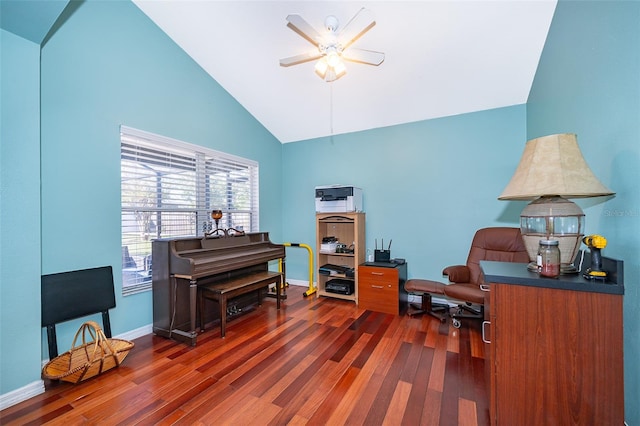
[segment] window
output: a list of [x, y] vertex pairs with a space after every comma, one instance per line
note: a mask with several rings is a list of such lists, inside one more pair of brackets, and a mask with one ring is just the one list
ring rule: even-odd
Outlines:
[[213, 227], [210, 211], [214, 209], [223, 210], [220, 228], [233, 228], [250, 232], [258, 231], [258, 163], [253, 161], [123, 126], [121, 126], [122, 273], [123, 279], [123, 296], [151, 289], [152, 270], [151, 243], [156, 238], [172, 238], [184, 236], [202, 236]]

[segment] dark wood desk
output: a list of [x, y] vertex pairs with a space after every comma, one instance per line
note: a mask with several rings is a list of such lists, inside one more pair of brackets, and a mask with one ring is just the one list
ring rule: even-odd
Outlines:
[[565, 425], [573, 424], [622, 425], [624, 421], [624, 410], [622, 297], [624, 292], [622, 262], [607, 260], [615, 282], [599, 283], [585, 280], [581, 275], [563, 276], [559, 279], [539, 278], [537, 274], [528, 271], [525, 264], [494, 262], [480, 262], [489, 290], [485, 311], [487, 320], [482, 327], [486, 344], [485, 349], [489, 388], [491, 424], [496, 425]]

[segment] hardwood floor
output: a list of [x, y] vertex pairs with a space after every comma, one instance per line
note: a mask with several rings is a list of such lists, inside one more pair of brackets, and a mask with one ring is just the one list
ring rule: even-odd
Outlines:
[[328, 298], [302, 297], [305, 288], [290, 286], [279, 313], [273, 299], [266, 299], [262, 306], [228, 323], [226, 337], [221, 340], [219, 329], [214, 325], [199, 336], [197, 347], [192, 347], [153, 335], [147, 335], [135, 340], [136, 345], [121, 367], [77, 385], [47, 381], [45, 393], [1, 411], [0, 424], [51, 424], [68, 425], [91, 424], [136, 424], [325, 425], [358, 424], [375, 425], [488, 425], [488, 401], [485, 384], [483, 346], [477, 321], [466, 321], [459, 330], [428, 316], [396, 316], [363, 310], [348, 302]]

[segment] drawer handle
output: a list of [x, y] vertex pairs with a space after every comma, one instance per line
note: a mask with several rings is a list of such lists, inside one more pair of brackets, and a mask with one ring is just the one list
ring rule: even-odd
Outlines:
[[375, 285], [371, 285], [372, 288], [384, 289], [384, 286]]
[[372, 275], [382, 276], [385, 274], [378, 272], [371, 272]]
[[481, 290], [487, 292], [491, 291], [490, 290], [490, 289], [489, 285], [483, 284], [481, 284], [480, 287]]
[[486, 338], [485, 333], [486, 326], [490, 325], [492, 323], [489, 321], [483, 321], [482, 324], [482, 339], [484, 343], [490, 344], [492, 342]]

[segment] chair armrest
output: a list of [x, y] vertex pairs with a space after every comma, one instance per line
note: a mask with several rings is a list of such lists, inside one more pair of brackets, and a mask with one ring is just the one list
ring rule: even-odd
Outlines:
[[443, 275], [448, 277], [449, 281], [455, 283], [466, 283], [470, 282], [471, 276], [469, 268], [465, 265], [455, 265], [447, 267], [443, 270]]

